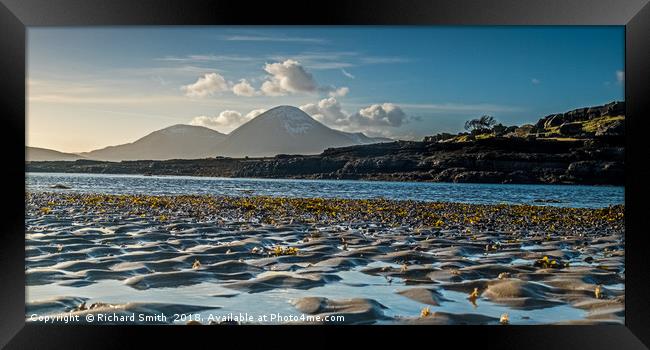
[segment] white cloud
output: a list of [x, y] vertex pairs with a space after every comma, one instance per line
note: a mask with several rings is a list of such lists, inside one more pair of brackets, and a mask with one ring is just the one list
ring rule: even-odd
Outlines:
[[205, 74], [192, 84], [181, 86], [181, 90], [189, 97], [204, 97], [211, 96], [217, 93], [228, 91], [232, 91], [235, 95], [248, 97], [261, 95], [270, 96], [285, 96], [290, 94], [311, 93], [327, 94], [333, 97], [341, 97], [346, 96], [349, 92], [349, 87], [319, 86], [313, 76], [299, 61], [291, 59], [272, 63], [266, 63], [263, 68], [267, 75], [262, 78], [263, 80], [259, 90], [256, 90], [247, 79], [240, 79], [238, 83], [227, 81], [224, 77], [219, 74], [214, 72]]
[[621, 84], [624, 82], [625, 78], [625, 72], [621, 70], [617, 70], [616, 73], [616, 78], [618, 83]]
[[230, 91], [235, 95], [249, 97], [262, 95], [267, 96], [283, 96], [302, 93], [315, 94], [326, 94], [332, 97], [344, 97], [350, 92], [349, 87], [319, 86], [313, 76], [298, 60], [288, 59], [279, 62], [266, 63], [263, 68], [267, 75], [262, 77], [263, 81], [258, 91], [247, 79], [240, 79], [238, 83], [227, 81], [223, 76], [214, 72], [205, 74], [192, 84], [181, 86], [181, 89], [187, 97], [205, 97], [214, 95], [221, 92]]
[[382, 104], [374, 104], [365, 108], [363, 108], [349, 118], [350, 120], [359, 124], [359, 125], [378, 126], [383, 126], [398, 127], [402, 125], [408, 117], [399, 106], [391, 103], [384, 103]]
[[232, 89], [232, 90], [235, 95], [242, 96], [246, 96], [248, 97], [253, 96], [257, 94], [254, 87], [250, 85], [246, 79], [241, 79], [239, 83], [235, 84]]
[[244, 115], [237, 111], [229, 110], [222, 111], [218, 116], [206, 116], [204, 115], [195, 117], [190, 121], [190, 125], [196, 125], [211, 128], [223, 132], [229, 132], [264, 112], [264, 109], [255, 109]]
[[344, 69], [341, 69], [342, 74], [347, 77], [351, 79], [355, 79], [355, 76], [348, 72]]
[[300, 106], [301, 109], [319, 121], [331, 127], [350, 132], [362, 132], [372, 135], [377, 135], [390, 136], [392, 132], [390, 129], [399, 127], [409, 121], [409, 117], [404, 113], [400, 107], [392, 103], [374, 104], [361, 109], [352, 115], [343, 110], [340, 103], [333, 97], [329, 97], [321, 100], [317, 103], [313, 103]]
[[265, 112], [267, 110], [263, 109], [256, 109], [251, 111], [243, 117], [247, 121], [252, 119]]
[[346, 52], [338, 51], [309, 51], [289, 56], [283, 55], [273, 55], [266, 58], [275, 61], [282, 61], [290, 59], [300, 62], [303, 66], [313, 70], [322, 70], [341, 69], [355, 66], [355, 64], [350, 61], [356, 59], [358, 53], [345, 51]]
[[208, 127], [213, 128], [216, 126], [218, 126], [218, 122], [216, 122], [216, 117], [211, 117], [203, 115], [199, 116], [197, 116], [192, 119], [189, 123], [191, 125]]
[[531, 81], [531, 82], [533, 85], [537, 85], [541, 83], [541, 81], [540, 80], [536, 78], [532, 78]]
[[240, 112], [232, 110], [226, 110], [215, 116], [198, 116], [193, 118], [190, 122], [191, 125], [196, 125], [203, 126], [211, 128], [216, 129], [220, 127], [233, 125], [236, 124], [241, 124], [243, 118]]
[[267, 96], [283, 96], [287, 94], [287, 91], [283, 89], [278, 85], [271, 81], [264, 81], [260, 89], [261, 93]]
[[316, 116], [318, 116], [317, 118], [321, 118], [320, 111], [318, 104], [311, 103], [300, 106], [299, 109], [300, 109], [311, 116], [316, 118]]
[[325, 124], [332, 126], [344, 126], [348, 124], [348, 115], [343, 111], [339, 102], [333, 97], [323, 99], [315, 104], [307, 104], [299, 107], [305, 112], [313, 117], [317, 120]]
[[347, 87], [341, 87], [337, 89], [333, 89], [329, 92], [329, 96], [332, 97], [342, 97], [346, 96], [349, 92], [349, 88]]
[[292, 59], [288, 59], [282, 62], [278, 62], [265, 65], [264, 70], [271, 75], [263, 83], [260, 89], [262, 94], [269, 96], [283, 96], [292, 93], [326, 93], [330, 96], [335, 97], [343, 97], [349, 93], [349, 87], [343, 87], [337, 88], [333, 86], [319, 86], [312, 74], [308, 72], [300, 62]]
[[214, 73], [208, 73], [199, 78], [195, 83], [187, 85], [182, 86], [181, 89], [187, 97], [205, 97], [229, 90], [228, 84], [224, 78], [220, 74]]
[[289, 59], [283, 62], [269, 63], [265, 65], [264, 69], [270, 76], [268, 80], [263, 83], [261, 89], [264, 94], [271, 96], [285, 95], [289, 93], [312, 92], [317, 91], [317, 84], [312, 75], [297, 61]]

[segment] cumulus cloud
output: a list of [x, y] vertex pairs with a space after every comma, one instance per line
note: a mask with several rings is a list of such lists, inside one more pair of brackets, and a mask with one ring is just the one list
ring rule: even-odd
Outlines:
[[300, 109], [311, 116], [317, 118], [322, 118], [318, 104], [310, 103], [298, 107]]
[[533, 85], [537, 85], [541, 83], [541, 81], [540, 80], [536, 78], [532, 78], [531, 81], [531, 82]]
[[264, 95], [269, 96], [283, 96], [287, 94], [287, 91], [283, 89], [277, 84], [275, 82], [269, 81], [265, 81], [262, 85], [260, 89], [260, 90]]
[[317, 120], [329, 126], [351, 132], [363, 132], [373, 135], [379, 135], [388, 136], [392, 133], [390, 129], [399, 127], [410, 120], [410, 119], [400, 107], [392, 103], [374, 104], [360, 109], [357, 113], [350, 114], [344, 111], [341, 106], [340, 102], [333, 97], [329, 97], [321, 100], [317, 103], [313, 103], [300, 106], [301, 109]]
[[264, 82], [261, 89], [263, 93], [272, 96], [285, 95], [288, 93], [313, 92], [317, 90], [317, 84], [313, 77], [298, 61], [288, 59], [283, 62], [269, 63], [265, 65], [264, 70], [270, 75], [268, 80]]
[[340, 103], [333, 97], [330, 97], [319, 101], [318, 103], [300, 106], [300, 109], [322, 123], [333, 126], [343, 126], [348, 124], [348, 114], [342, 110]]
[[349, 88], [347, 87], [341, 87], [337, 89], [334, 89], [334, 88], [329, 91], [329, 96], [332, 97], [342, 97], [346, 96], [349, 92]]
[[186, 96], [193, 97], [205, 97], [213, 95], [216, 93], [223, 92], [229, 90], [228, 84], [224, 77], [219, 74], [215, 73], [208, 73], [199, 78], [195, 83], [187, 85], [182, 86], [181, 89], [185, 94]]
[[267, 110], [263, 109], [256, 109], [249, 112], [249, 113], [244, 116], [245, 121], [251, 120], [252, 119], [265, 112]]
[[616, 78], [618, 83], [621, 84], [624, 82], [625, 78], [625, 72], [621, 70], [617, 70], [619, 71], [616, 71]]
[[258, 90], [249, 83], [248, 79], [240, 79], [238, 83], [229, 82], [224, 77], [217, 73], [209, 73], [202, 76], [193, 84], [185, 85], [181, 87], [187, 97], [206, 97], [222, 92], [229, 91], [238, 96], [244, 96], [248, 97], [261, 95], [270, 96], [284, 96], [289, 94], [306, 93], [311, 93], [326, 94], [332, 97], [341, 97], [346, 96], [349, 92], [349, 87], [320, 86], [316, 81], [313, 76], [299, 61], [291, 59], [272, 63], [266, 63], [263, 68], [267, 74]]
[[255, 109], [244, 115], [237, 111], [229, 110], [222, 111], [218, 116], [205, 116], [205, 115], [194, 117], [190, 122], [191, 125], [203, 126], [224, 132], [229, 132], [264, 112], [264, 109]]
[[232, 90], [235, 95], [242, 96], [246, 96], [248, 97], [256, 95], [257, 93], [254, 87], [245, 79], [241, 79], [237, 84], [233, 85]]
[[360, 109], [357, 113], [354, 114], [349, 118], [360, 125], [377, 126], [383, 126], [398, 127], [402, 125], [408, 117], [399, 106], [391, 103], [384, 103], [382, 104], [374, 104], [365, 108]]
[[217, 129], [216, 128], [224, 126], [228, 126], [234, 124], [239, 124], [243, 121], [241, 113], [237, 111], [231, 110], [226, 110], [215, 116], [200, 116], [193, 118], [190, 124], [193, 125], [198, 125]]

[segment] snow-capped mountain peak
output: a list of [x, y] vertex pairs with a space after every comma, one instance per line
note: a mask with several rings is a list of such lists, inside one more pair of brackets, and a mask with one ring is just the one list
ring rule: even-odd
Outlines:
[[279, 154], [318, 154], [328, 148], [349, 146], [357, 144], [379, 142], [360, 133], [355, 135], [332, 129], [317, 121], [297, 107], [283, 105], [271, 109], [259, 115], [233, 131], [216, 150], [219, 155], [235, 157], [252, 156], [250, 157], [271, 156]]
[[274, 156], [278, 154], [317, 154], [329, 148], [380, 142], [385, 142], [386, 139], [371, 138], [361, 133], [349, 133], [332, 129], [319, 122], [297, 107], [283, 105], [268, 110], [242, 125], [227, 135], [205, 127], [179, 124], [155, 131], [131, 143], [109, 147], [80, 154], [90, 159], [117, 161], [122, 160], [194, 159], [219, 156], [240, 157], [259, 157]]
[[276, 122], [281, 124], [287, 132], [293, 135], [298, 134], [305, 134], [316, 125], [317, 122], [308, 115], [298, 108], [291, 106], [283, 105], [271, 109], [263, 113], [265, 119], [276, 120]]

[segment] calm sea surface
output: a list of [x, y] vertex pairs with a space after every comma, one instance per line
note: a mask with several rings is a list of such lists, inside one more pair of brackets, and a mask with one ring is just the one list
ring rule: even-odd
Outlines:
[[[550, 205], [564, 207], [595, 208], [624, 203], [624, 187], [610, 186], [536, 185], [432, 183], [368, 181], [334, 180], [318, 180], [217, 178], [182, 176], [159, 176], [45, 173], [27, 173], [26, 184], [28, 191], [51, 191], [120, 194], [138, 194], [161, 195], [188, 194], [228, 195], [237, 196], [258, 195], [292, 197], [314, 197], [358, 199], [377, 198], [401, 200], [434, 201], [491, 204], [503, 203], [516, 204]], [[72, 189], [51, 189], [55, 184], [62, 184]]]

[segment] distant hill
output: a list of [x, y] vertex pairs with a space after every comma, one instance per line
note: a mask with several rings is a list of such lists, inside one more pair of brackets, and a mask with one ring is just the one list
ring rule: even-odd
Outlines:
[[80, 159], [84, 159], [85, 158], [77, 154], [69, 153], [65, 153], [45, 148], [31, 147], [26, 146], [26, 161], [72, 161]]
[[[582, 109], [544, 117], [535, 125], [509, 127], [499, 126], [482, 132], [430, 136], [421, 141], [402, 141], [329, 148], [317, 155], [282, 155], [266, 158], [215, 158], [195, 160], [142, 161], [136, 162], [99, 162], [84, 160], [73, 162], [33, 162], [26, 165], [29, 172], [62, 172], [207, 176], [218, 177], [293, 178], [328, 179], [362, 179], [373, 180], [490, 183], [623, 185], [625, 181], [625, 103], [617, 102], [606, 105]], [[308, 119], [291, 108], [275, 109], [259, 120], [255, 119], [229, 136], [230, 147], [241, 147], [251, 154], [265, 153], [264, 146], [270, 149], [268, 153], [285, 153], [286, 148], [271, 148], [274, 144], [289, 147], [298, 140], [312, 149], [302, 148], [311, 151], [330, 142], [351, 142], [345, 140], [346, 134], [334, 131]], [[235, 140], [247, 140], [246, 144], [234, 144]], [[275, 143], [278, 138], [287, 138], [281, 143]]]
[[139, 160], [198, 159], [220, 156], [237, 157], [250, 157], [273, 156], [280, 154], [317, 154], [328, 148], [393, 141], [386, 138], [373, 138], [360, 133], [349, 133], [332, 129], [315, 120], [300, 109], [289, 106], [279, 106], [264, 112], [227, 135], [206, 127], [177, 124], [151, 133], [131, 143], [108, 147], [79, 154], [88, 159], [106, 161]]
[[[222, 156], [237, 158], [272, 157], [278, 155], [317, 155], [329, 149], [389, 142], [394, 141], [386, 138], [373, 138], [360, 133], [350, 133], [328, 128], [298, 108], [290, 106], [278, 106], [259, 115], [227, 135], [205, 127], [185, 125], [175, 125], [151, 133], [133, 142], [78, 154], [65, 153], [39, 148], [27, 148], [27, 161], [65, 161], [83, 159], [106, 161], [139, 160], [200, 159]], [[443, 133], [423, 138], [425, 143], [465, 143], [493, 138], [573, 141], [597, 139], [620, 142], [624, 136], [625, 122], [625, 102], [613, 102], [606, 105], [582, 108], [541, 118], [535, 125], [511, 126], [495, 125], [490, 128], [455, 134]]]
[[320, 123], [298, 108], [290, 106], [278, 106], [263, 113], [236, 129], [220, 144], [215, 147], [215, 154], [232, 157], [261, 157], [274, 156], [280, 154], [318, 154], [329, 148], [392, 141], [384, 138], [372, 138], [360, 133], [348, 133], [332, 129]]
[[214, 157], [215, 146], [224, 139], [226, 135], [205, 127], [178, 124], [151, 133], [131, 143], [108, 147], [80, 154], [89, 159], [110, 161], [133, 160], [154, 160], [177, 159], [196, 159]]
[[388, 142], [394, 142], [395, 140], [390, 138], [384, 137], [370, 137], [360, 132], [354, 133], [350, 133], [339, 131], [347, 135], [357, 144], [368, 144]]

